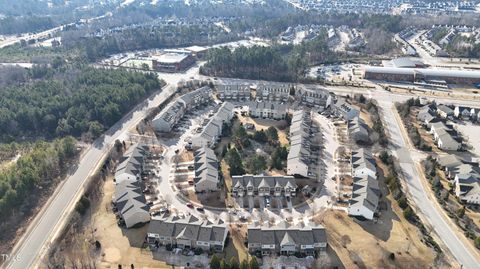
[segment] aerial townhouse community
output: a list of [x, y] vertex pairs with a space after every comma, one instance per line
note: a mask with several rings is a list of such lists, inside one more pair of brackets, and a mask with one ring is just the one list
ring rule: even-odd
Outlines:
[[288, 197], [295, 196], [297, 191], [297, 185], [293, 176], [274, 176], [252, 175], [244, 175], [240, 176], [232, 176], [232, 193], [234, 197], [255, 196], [283, 196]]
[[[175, 151], [176, 156], [189, 151], [192, 159], [172, 165], [172, 173], [185, 175], [187, 184], [177, 184], [171, 188], [177, 192], [176, 196], [183, 195], [182, 188], [194, 189], [192, 194], [204, 197], [226, 193], [227, 210], [241, 208], [243, 216], [254, 209], [275, 211], [291, 210], [308, 199], [315, 199], [318, 194], [315, 189], [325, 183], [318, 179], [322, 170], [317, 170], [318, 140], [317, 113], [329, 109], [345, 121], [349, 129], [348, 134], [353, 140], [367, 143], [369, 139], [369, 128], [360, 117], [360, 110], [344, 100], [338, 100], [324, 89], [315, 89], [278, 84], [261, 84], [252, 86], [238, 85], [216, 85], [213, 90], [209, 87], [202, 87], [180, 96], [163, 109], [151, 122], [158, 136], [172, 131], [188, 119], [198, 118], [189, 129], [180, 152]], [[113, 202], [120, 224], [128, 228], [148, 225], [146, 242], [154, 252], [163, 246], [166, 250], [179, 249], [197, 253], [199, 249], [209, 252], [223, 252], [229, 240], [229, 224], [205, 214], [213, 207], [198, 200], [190, 200], [189, 196], [185, 196], [180, 200], [195, 211], [179, 215], [176, 210], [158, 209], [154, 196], [165, 191], [161, 189], [152, 191], [151, 182], [143, 176], [146, 172], [146, 162], [149, 157], [149, 149], [141, 144], [129, 146], [119, 164], [115, 176], [115, 191]], [[285, 133], [288, 151], [284, 169], [273, 175], [266, 171], [256, 174], [246, 174], [228, 176], [231, 181], [227, 186], [221, 165], [223, 156], [218, 153], [218, 144], [226, 132], [223, 128], [231, 128], [240, 115], [254, 120], [258, 118], [265, 122], [274, 124], [281, 120], [289, 120]], [[246, 232], [245, 245], [250, 253], [259, 257], [269, 255], [294, 255], [298, 257], [312, 256], [326, 250], [327, 244], [326, 229], [322, 226], [305, 220], [279, 221], [260, 221], [251, 216]], [[372, 154], [368, 149], [362, 147], [351, 150], [351, 175], [353, 183], [346, 210], [350, 216], [366, 220], [373, 220], [378, 214], [378, 206], [381, 195], [379, 188], [375, 161]], [[192, 115], [191, 109], [204, 106], [208, 108], [204, 115]], [[230, 204], [229, 198], [233, 198], [234, 206]]]

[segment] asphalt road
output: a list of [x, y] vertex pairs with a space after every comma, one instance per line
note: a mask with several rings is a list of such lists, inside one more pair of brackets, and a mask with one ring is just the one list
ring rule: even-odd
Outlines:
[[35, 263], [38, 256], [48, 250], [52, 237], [59, 231], [62, 223], [80, 194], [84, 184], [90, 175], [101, 162], [116, 139], [123, 139], [128, 130], [135, 127], [145, 116], [149, 109], [157, 106], [167, 98], [174, 92], [175, 87], [167, 86], [159, 93], [140, 104], [120, 121], [107, 131], [105, 135], [95, 141], [82, 158], [76, 171], [64, 181], [63, 185], [51, 201], [42, 214], [38, 214], [36, 218], [27, 230], [28, 231], [17, 245], [10, 255], [16, 258], [9, 261], [7, 265], [2, 265], [10, 269], [20, 269], [31, 268]]
[[406, 185], [416, 208], [417, 208], [430, 224], [436, 233], [451, 252], [458, 262], [463, 265], [463, 268], [470, 269], [479, 268], [480, 260], [478, 260], [478, 253], [472, 253], [472, 248], [465, 245], [458, 235], [452, 228], [445, 218], [445, 215], [438, 211], [435, 205], [436, 201], [428, 196], [428, 192], [422, 183], [422, 179], [419, 175], [421, 172], [417, 166], [422, 156], [413, 149], [410, 148], [407, 141], [408, 137], [400, 130], [400, 120], [394, 113], [392, 103], [388, 101], [379, 101], [381, 107], [382, 107], [384, 119], [387, 124], [386, 128], [390, 135], [390, 140], [392, 144], [392, 150], [398, 159], [401, 167]]

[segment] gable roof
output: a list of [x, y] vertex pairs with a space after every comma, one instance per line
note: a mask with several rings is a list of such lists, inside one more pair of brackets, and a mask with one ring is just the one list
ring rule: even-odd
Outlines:
[[[120, 158], [119, 164], [116, 169], [115, 176], [116, 180], [121, 174], [126, 174], [130, 175], [132, 180], [136, 178], [141, 172], [143, 162], [143, 158], [148, 154], [148, 148], [145, 144], [137, 143], [137, 144], [130, 146], [121, 159]], [[115, 183], [119, 183], [118, 181]]]
[[214, 222], [207, 220], [201, 220], [192, 215], [185, 217], [180, 217], [171, 215], [169, 216], [152, 217], [148, 230], [148, 234], [157, 234], [161, 237], [175, 238], [178, 239], [198, 241], [208, 242], [215, 241], [224, 243], [228, 232], [226, 225], [223, 221], [219, 220]]
[[137, 213], [144, 213], [149, 214], [149, 207], [146, 203], [146, 199], [142, 192], [140, 182], [134, 181], [124, 180], [115, 186], [115, 203], [119, 213], [120, 213], [125, 220], [126, 220]]
[[218, 184], [218, 160], [213, 150], [210, 148], [204, 146], [195, 152], [194, 162], [195, 176], [195, 181], [196, 183], [204, 181], [210, 181]]

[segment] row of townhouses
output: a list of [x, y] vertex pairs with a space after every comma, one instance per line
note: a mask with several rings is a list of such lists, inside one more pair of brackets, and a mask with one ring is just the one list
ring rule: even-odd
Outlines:
[[333, 99], [328, 90], [321, 88], [316, 87], [314, 88], [308, 88], [305, 86], [301, 87], [297, 87], [295, 91], [295, 97], [299, 100], [301, 104], [304, 104], [310, 107], [314, 107], [313, 106], [325, 109], [331, 105], [333, 101]]
[[256, 90], [256, 99], [260, 101], [285, 102], [284, 103], [288, 101], [290, 94], [290, 90], [295, 87], [294, 86], [290, 84], [281, 84], [275, 83], [277, 84], [261, 84], [257, 85]]
[[437, 157], [437, 162], [441, 168], [445, 171], [447, 178], [453, 182], [455, 186], [455, 195], [463, 202], [469, 204], [475, 204], [480, 205], [480, 171], [479, 162], [460, 158], [455, 155], [445, 155]]
[[312, 125], [310, 111], [301, 110], [293, 112], [291, 123], [289, 136], [290, 142], [290, 149], [287, 158], [287, 174], [292, 175], [299, 175], [304, 177], [308, 177], [309, 168], [310, 160], [310, 128]]
[[[326, 108], [332, 104], [332, 97], [326, 89], [317, 87], [314, 88], [305, 86], [298, 87], [288, 84], [283, 84], [273, 83], [268, 85], [262, 84], [256, 87], [256, 100], [259, 101], [274, 103], [285, 103], [288, 101], [292, 88], [295, 94], [294, 97], [302, 104], [312, 107]], [[220, 100], [236, 102], [246, 102], [251, 100], [254, 95], [253, 92], [256, 86], [242, 85], [217, 85], [217, 95]]]
[[194, 161], [195, 178], [194, 179], [195, 187], [195, 191], [198, 192], [214, 191], [218, 190], [219, 178], [219, 167], [218, 160], [214, 152], [211, 148], [203, 146], [195, 152]]
[[430, 123], [430, 130], [438, 147], [443, 150], [457, 151], [462, 148], [462, 144], [459, 137], [457, 132], [450, 126], [441, 121], [437, 122]]
[[274, 176], [252, 175], [243, 175], [241, 176], [232, 176], [232, 196], [236, 197], [253, 196], [283, 196], [288, 197], [296, 195], [297, 185], [294, 177], [290, 176]]
[[379, 200], [381, 195], [377, 178], [377, 171], [375, 161], [370, 151], [362, 148], [352, 152], [352, 156], [351, 161], [353, 182], [352, 193], [352, 197], [349, 202], [348, 211], [349, 215], [362, 217], [370, 220], [374, 218], [374, 215], [377, 211]]
[[219, 252], [223, 251], [228, 233], [228, 229], [225, 223], [221, 220], [215, 221], [201, 220], [192, 215], [185, 217], [170, 215], [169, 217], [165, 216], [153, 217], [149, 225], [147, 236], [147, 241], [151, 247], [157, 247], [161, 245], [168, 245], [183, 249], [192, 249], [199, 248]]
[[359, 117], [354, 117], [354, 118], [348, 121], [348, 129], [349, 137], [359, 144], [366, 144], [370, 142], [368, 127], [364, 120]]
[[250, 101], [251, 99], [251, 90], [250, 86], [246, 85], [240, 85], [237, 84], [233, 85], [218, 85], [217, 88], [217, 95], [220, 100], [227, 101], [232, 101], [243, 102]]
[[287, 110], [287, 104], [283, 103], [266, 101], [262, 102], [252, 101], [248, 103], [249, 111], [249, 116], [253, 118], [259, 118], [279, 120], [286, 118]]
[[259, 226], [251, 225], [248, 229], [248, 249], [251, 254], [255, 254], [259, 253], [264, 256], [269, 255], [294, 255], [298, 253], [306, 255], [314, 255], [320, 251], [325, 251], [327, 247], [327, 238], [325, 228], [322, 226], [316, 225], [312, 223], [306, 224], [301, 223], [295, 226], [291, 226], [285, 222], [282, 222], [274, 226]]
[[480, 108], [475, 108], [463, 106], [455, 106], [454, 111], [454, 116], [459, 119], [465, 120], [476, 121], [480, 121]]
[[152, 120], [152, 124], [156, 132], [164, 132], [162, 133], [170, 132], [173, 128], [182, 118], [186, 112], [199, 106], [207, 103], [211, 101], [211, 96], [212, 90], [207, 86], [203, 87], [188, 93], [182, 96], [175, 101], [171, 103], [165, 108]]
[[217, 111], [202, 128], [202, 131], [191, 138], [191, 148], [196, 149], [206, 146], [207, 147], [214, 147], [217, 143], [221, 136], [224, 123], [229, 124], [234, 114], [234, 105], [229, 102], [224, 102]]
[[116, 169], [114, 181], [115, 181], [115, 190], [113, 200], [114, 206], [122, 220], [124, 221], [127, 228], [135, 226], [139, 224], [148, 222], [150, 219], [149, 207], [143, 193], [143, 182], [141, 181], [141, 177], [144, 167], [145, 161], [144, 161], [148, 154], [148, 150], [147, 146], [141, 144], [131, 145], [125, 153]]
[[452, 119], [454, 118], [462, 120], [475, 121], [480, 121], [480, 108], [475, 108], [463, 106], [449, 106], [441, 104], [442, 105], [435, 106], [432, 104], [427, 104], [419, 109], [417, 117], [423, 124], [429, 126], [431, 122], [439, 121], [438, 117], [442, 119]]
[[344, 100], [342, 99], [338, 99], [334, 106], [334, 111], [335, 111], [337, 115], [341, 116], [344, 120], [349, 121], [360, 116], [360, 111], [349, 104]]

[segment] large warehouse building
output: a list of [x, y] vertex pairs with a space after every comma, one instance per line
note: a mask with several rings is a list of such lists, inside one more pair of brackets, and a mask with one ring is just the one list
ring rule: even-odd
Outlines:
[[170, 51], [160, 55], [152, 57], [152, 65], [154, 70], [166, 72], [177, 72], [185, 69], [192, 65], [195, 61], [194, 57], [189, 53], [183, 53]]
[[387, 67], [367, 66], [364, 71], [364, 79], [380, 80], [396, 82], [422, 82], [438, 84], [476, 84], [480, 83], [480, 71], [453, 70], [443, 69], [408, 68]]

